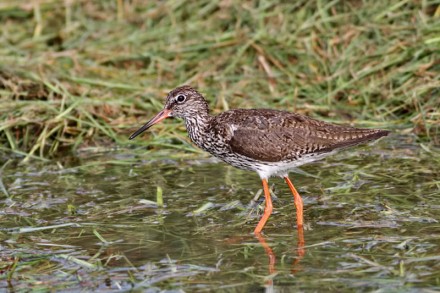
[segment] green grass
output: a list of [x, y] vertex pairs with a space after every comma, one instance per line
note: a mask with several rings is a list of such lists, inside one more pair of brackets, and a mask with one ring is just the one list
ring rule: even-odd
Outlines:
[[[25, 3], [21, 1], [4, 1], [0, 4], [1, 38], [0, 57], [0, 150], [30, 159], [52, 157], [87, 147], [110, 147], [116, 144], [128, 144], [127, 136], [161, 108], [162, 100], [168, 90], [182, 84], [192, 84], [208, 97], [215, 113], [237, 107], [267, 107], [295, 111], [328, 121], [391, 129], [398, 133], [415, 133], [421, 140], [440, 144], [440, 1], [294, 1], [192, 1], [68, 1], [42, 0]], [[154, 128], [148, 136], [153, 147], [176, 145], [186, 149], [188, 145], [182, 124], [168, 122]]]

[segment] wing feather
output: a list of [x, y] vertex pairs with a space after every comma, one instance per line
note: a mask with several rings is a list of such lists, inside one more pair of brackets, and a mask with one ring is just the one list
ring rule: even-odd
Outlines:
[[332, 124], [310, 118], [299, 114], [282, 111], [270, 110], [241, 109], [225, 112], [215, 117], [220, 121], [216, 125], [218, 132], [223, 132], [232, 151], [247, 157], [264, 161], [271, 162], [296, 159], [306, 154], [330, 152], [335, 149], [354, 145], [386, 135], [388, 131], [372, 129], [362, 129]]

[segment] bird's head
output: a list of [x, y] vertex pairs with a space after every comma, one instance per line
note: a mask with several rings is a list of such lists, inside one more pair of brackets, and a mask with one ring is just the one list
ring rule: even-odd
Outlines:
[[134, 138], [152, 126], [158, 123], [166, 118], [174, 117], [181, 118], [192, 118], [196, 117], [200, 115], [207, 115], [209, 111], [208, 104], [202, 95], [190, 86], [181, 86], [169, 92], [167, 96], [165, 105], [162, 111], [161, 111], [154, 117], [129, 137], [130, 140]]

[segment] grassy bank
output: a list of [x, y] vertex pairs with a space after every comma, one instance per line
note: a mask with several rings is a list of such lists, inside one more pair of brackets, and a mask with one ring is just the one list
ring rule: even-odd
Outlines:
[[[420, 139], [440, 144], [440, 1], [297, 1], [293, 4], [282, 1], [196, 1], [189, 3], [182, 1], [68, 1], [38, 0], [25, 4], [21, 1], [4, 1], [0, 3], [1, 38], [0, 57], [0, 151], [30, 158], [34, 157], [47, 158], [89, 146], [109, 147], [128, 143], [127, 136], [161, 107], [162, 100], [167, 91], [181, 84], [192, 84], [208, 97], [215, 112], [236, 107], [268, 107], [295, 111], [329, 121], [390, 129], [402, 133], [415, 133]], [[183, 144], [187, 142], [182, 124], [171, 122], [156, 126], [148, 136], [152, 146]]]

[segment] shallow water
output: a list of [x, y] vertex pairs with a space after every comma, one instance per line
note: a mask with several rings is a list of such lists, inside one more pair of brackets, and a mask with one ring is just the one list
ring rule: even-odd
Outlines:
[[90, 151], [48, 163], [34, 162], [24, 165], [12, 160], [3, 162], [2, 181], [5, 189], [0, 193], [0, 290], [20, 291], [28, 289], [55, 290], [132, 290], [154, 292], [162, 290], [182, 289], [186, 291], [276, 291], [317, 290], [350, 291], [354, 290], [417, 291], [421, 289], [440, 290], [440, 154], [438, 149], [417, 143], [412, 138], [395, 136], [371, 145], [349, 149], [334, 156], [305, 166], [290, 176], [305, 202], [305, 246], [298, 242], [293, 199], [284, 180], [274, 178], [269, 182], [275, 195], [274, 212], [265, 227], [263, 237], [258, 238], [251, 234], [263, 210], [250, 204], [253, 197], [261, 191], [261, 183], [256, 173], [238, 170], [205, 156], [177, 153], [173, 150], [115, 150], [97, 153]]

